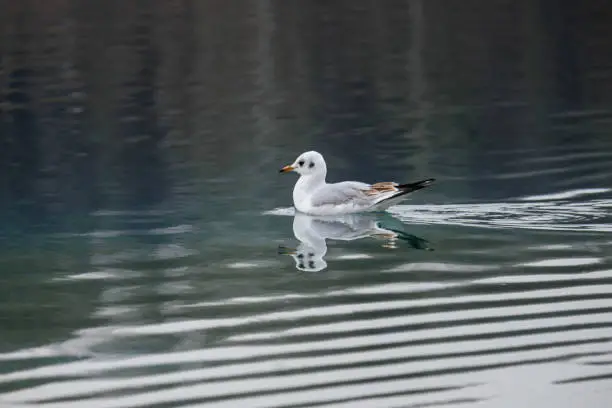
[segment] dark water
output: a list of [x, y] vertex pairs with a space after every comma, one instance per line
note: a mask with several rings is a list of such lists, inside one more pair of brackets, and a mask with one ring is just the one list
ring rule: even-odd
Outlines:
[[[424, 407], [428, 406], [606, 408], [612, 400], [612, 150], [610, 14], [604, 2], [523, 1], [451, 2], [414, 0], [375, 2], [176, 1], [172, 2], [54, 1], [1, 2], [0, 25], [0, 138], [0, 407]], [[290, 206], [294, 175], [278, 175], [278, 169], [309, 148], [322, 152], [328, 161], [329, 180], [411, 181], [435, 176], [437, 183], [385, 214], [315, 219], [294, 213]]]

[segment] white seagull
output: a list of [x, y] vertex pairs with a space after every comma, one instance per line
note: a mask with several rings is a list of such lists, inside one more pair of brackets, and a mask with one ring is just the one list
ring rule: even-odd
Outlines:
[[405, 199], [407, 194], [431, 185], [436, 179], [428, 179], [412, 183], [400, 184], [393, 182], [379, 182], [372, 184], [354, 181], [347, 181], [336, 183], [326, 183], [327, 170], [326, 163], [322, 155], [315, 151], [308, 151], [300, 155], [293, 164], [283, 167], [280, 172], [297, 172], [300, 176], [293, 189], [293, 200], [295, 208], [300, 212], [312, 215], [332, 215], [363, 212], [382, 211]]

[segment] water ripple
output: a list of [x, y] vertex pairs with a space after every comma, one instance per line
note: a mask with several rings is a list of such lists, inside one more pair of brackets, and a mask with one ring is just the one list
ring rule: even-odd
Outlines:
[[612, 232], [611, 216], [612, 200], [606, 199], [593, 200], [582, 202], [556, 201], [542, 201], [538, 200], [534, 201], [478, 204], [479, 203], [444, 205], [399, 205], [388, 210], [403, 221], [409, 223], [424, 223], [501, 228], [529, 229], [538, 230], [590, 232]]
[[[524, 398], [506, 390], [532, 376], [548, 402], [570, 397], [578, 384], [595, 396], [604, 394], [610, 375], [610, 345], [612, 341], [612, 274], [609, 239], [600, 239], [609, 215], [610, 201], [592, 198], [601, 191], [575, 191], [570, 194], [505, 203], [458, 205], [399, 206], [394, 211], [408, 229], [415, 228], [436, 243], [436, 252], [411, 252], [400, 246], [392, 251], [366, 241], [329, 241], [329, 259], [341, 260], [321, 274], [298, 274], [291, 264], [284, 268], [275, 250], [280, 237], [291, 233], [291, 217], [259, 217], [273, 223], [261, 228], [274, 238], [262, 246], [255, 240], [228, 247], [205, 240], [199, 233], [207, 228], [173, 228], [189, 224], [159, 221], [160, 215], [138, 215], [139, 228], [105, 229], [130, 233], [65, 235], [56, 239], [91, 243], [86, 261], [77, 268], [65, 266], [65, 257], [54, 263], [53, 272], [27, 284], [37, 286], [43, 303], [49, 287], [80, 307], [66, 309], [65, 313], [81, 313], [81, 320], [60, 320], [38, 343], [0, 350], [0, 400], [5, 406], [61, 408], [100, 407], [104, 408], [185, 406], [198, 407], [387, 407], [486, 406], [502, 400], [524, 407]], [[106, 213], [95, 217], [107, 220], [136, 214]], [[570, 198], [588, 198], [586, 202], [566, 201]], [[285, 208], [276, 214], [294, 215]], [[53, 330], [64, 330], [53, 338]]]

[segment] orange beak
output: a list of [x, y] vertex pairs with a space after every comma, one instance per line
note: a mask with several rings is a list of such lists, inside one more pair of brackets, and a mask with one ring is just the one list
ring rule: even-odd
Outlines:
[[290, 172], [296, 169], [293, 166], [289, 165], [285, 166], [278, 172], [283, 173]]

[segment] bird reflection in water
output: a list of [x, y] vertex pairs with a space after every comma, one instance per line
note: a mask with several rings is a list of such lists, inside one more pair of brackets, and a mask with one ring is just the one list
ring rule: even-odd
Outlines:
[[289, 255], [294, 259], [297, 269], [301, 271], [316, 272], [326, 269], [327, 265], [325, 258], [327, 251], [327, 239], [343, 241], [351, 241], [366, 238], [382, 239], [384, 248], [394, 249], [406, 244], [411, 248], [423, 250], [433, 250], [425, 239], [407, 233], [402, 230], [403, 223], [387, 213], [383, 214], [370, 213], [366, 214], [349, 214], [334, 216], [313, 216], [301, 213], [296, 213], [293, 222], [293, 230], [295, 237], [301, 243], [294, 249], [279, 245], [278, 254]]

